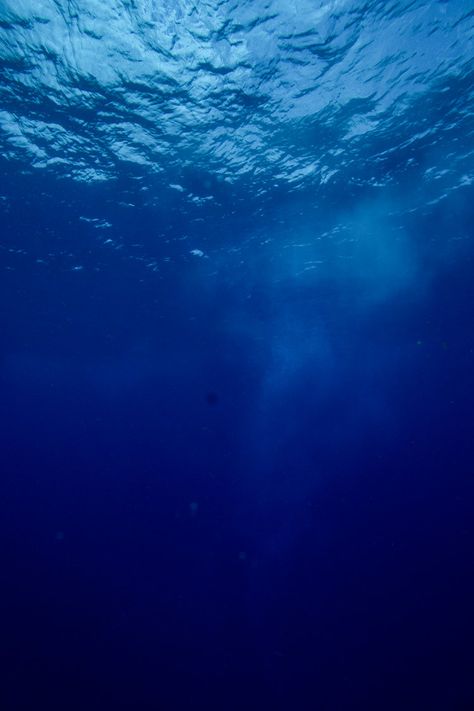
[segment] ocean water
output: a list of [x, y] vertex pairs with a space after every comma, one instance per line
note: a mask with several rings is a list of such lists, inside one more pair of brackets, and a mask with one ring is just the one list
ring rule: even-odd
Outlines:
[[474, 2], [470, 0], [202, 0], [0, 0], [0, 707], [2, 711], [151, 709], [467, 711], [474, 708]]

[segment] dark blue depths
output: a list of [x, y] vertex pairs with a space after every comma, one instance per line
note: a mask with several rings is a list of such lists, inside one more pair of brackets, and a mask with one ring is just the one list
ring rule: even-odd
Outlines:
[[[186, 273], [159, 281], [112, 260], [99, 271], [62, 272], [54, 266], [41, 271], [33, 261], [2, 276], [2, 399], [1, 403], [3, 663], [5, 708], [32, 708], [37, 699], [54, 708], [180, 708], [225, 707], [372, 708], [471, 708], [473, 490], [473, 288], [469, 247], [419, 294], [415, 289], [364, 310], [357, 301], [355, 284], [262, 284], [257, 267], [241, 281], [224, 278], [206, 293]], [[47, 218], [35, 199], [26, 204], [22, 191], [12, 197], [20, 207], [4, 219], [8, 230], [33, 243], [39, 231], [54, 223], [59, 239], [81, 242], [83, 235], [66, 227], [71, 215], [52, 206]], [[467, 198], [412, 227], [418, 240], [437, 237], [439, 231], [468, 229], [473, 213]], [[309, 344], [314, 335], [326, 343]]]
[[[474, 351], [472, 74], [467, 70], [441, 77], [394, 122], [353, 145], [344, 138], [348, 124], [374, 109], [349, 102], [325, 121], [303, 124], [299, 158], [306, 166], [324, 150], [342, 151], [340, 172], [329, 180], [293, 182], [290, 127], [277, 128], [282, 168], [221, 178], [212, 144], [208, 160], [189, 160], [190, 145], [164, 163], [162, 174], [125, 160], [105, 180], [78, 179], [75, 155], [70, 173], [2, 149], [0, 221], [0, 389], [1, 693], [3, 709], [322, 709], [465, 710], [474, 708], [473, 652], [474, 547]], [[16, 84], [11, 92], [35, 120], [58, 121], [57, 104], [39, 96], [34, 111]], [[467, 3], [452, 3], [461, 10], [457, 37], [471, 17]], [[255, 97], [240, 106], [250, 122], [260, 106]], [[5, 88], [11, 80], [7, 61], [1, 66]], [[82, 115], [85, 128], [104, 119]]]

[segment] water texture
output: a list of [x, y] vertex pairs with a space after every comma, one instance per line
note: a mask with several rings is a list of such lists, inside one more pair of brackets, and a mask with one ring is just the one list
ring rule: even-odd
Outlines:
[[269, 0], [205, 2], [161, 0], [0, 0], [0, 596], [3, 600], [1, 707], [8, 711], [36, 709], [240, 709], [466, 711], [474, 707], [473, 667], [474, 345], [474, 3], [468, 0], [433, 1]]

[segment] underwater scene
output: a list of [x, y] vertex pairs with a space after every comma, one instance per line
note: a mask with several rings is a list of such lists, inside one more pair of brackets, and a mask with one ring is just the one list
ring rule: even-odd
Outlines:
[[474, 696], [474, 0], [0, 0], [0, 711], [253, 711], [473, 711]]

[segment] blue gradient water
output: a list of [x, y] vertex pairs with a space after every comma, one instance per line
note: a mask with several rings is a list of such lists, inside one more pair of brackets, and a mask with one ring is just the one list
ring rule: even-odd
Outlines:
[[471, 0], [421, 1], [290, 0], [195, 2], [186, 0], [0, 0], [0, 495], [1, 709], [178, 709], [465, 710], [474, 708], [472, 599], [474, 595], [474, 247], [474, 4]]

